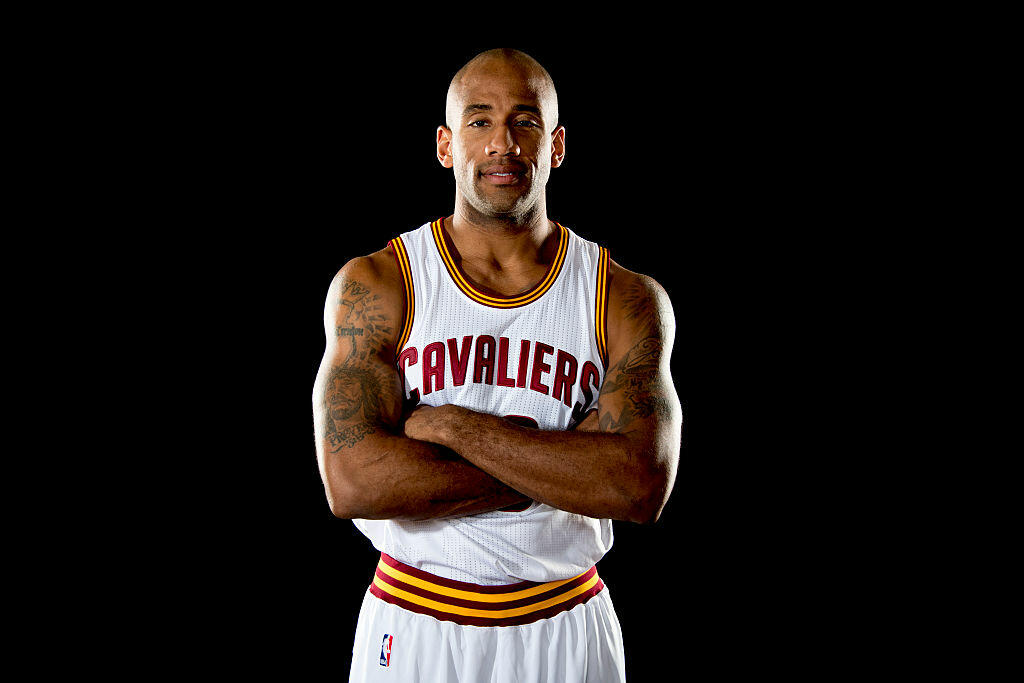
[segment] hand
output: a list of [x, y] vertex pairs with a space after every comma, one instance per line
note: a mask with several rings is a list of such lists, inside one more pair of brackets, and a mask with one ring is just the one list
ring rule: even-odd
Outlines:
[[442, 436], [445, 432], [446, 418], [452, 407], [447, 405], [435, 407], [420, 404], [407, 417], [404, 423], [404, 435], [409, 438], [443, 445]]

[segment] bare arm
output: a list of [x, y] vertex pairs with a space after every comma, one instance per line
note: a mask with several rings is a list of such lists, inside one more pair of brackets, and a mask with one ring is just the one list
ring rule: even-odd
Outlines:
[[532, 498], [561, 509], [593, 517], [618, 519], [644, 523], [656, 521], [672, 489], [678, 460], [682, 419], [679, 401], [670, 376], [669, 362], [675, 326], [671, 305], [665, 292], [655, 281], [614, 266], [609, 305], [609, 369], [601, 390], [598, 409], [573, 432], [544, 431], [518, 426], [500, 418], [453, 406], [416, 410], [406, 424], [407, 434], [446, 446], [506, 484]]
[[401, 431], [403, 388], [393, 361], [404, 312], [404, 294], [392, 254], [384, 251], [351, 261], [336, 275], [328, 293], [324, 317], [327, 342], [313, 391], [314, 430], [320, 471], [332, 512], [339, 517], [377, 519], [421, 519], [462, 515], [498, 509], [526, 499], [446, 448], [406, 437]]

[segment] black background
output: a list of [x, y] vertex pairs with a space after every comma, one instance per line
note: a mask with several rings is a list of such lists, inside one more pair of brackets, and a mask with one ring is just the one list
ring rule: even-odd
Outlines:
[[[590, 239], [608, 246], [614, 258], [625, 267], [651, 275], [666, 288], [677, 310], [678, 328], [673, 367], [675, 385], [686, 405], [688, 348], [687, 300], [695, 294], [687, 279], [700, 233], [711, 229], [686, 216], [684, 195], [695, 191], [684, 178], [688, 151], [686, 130], [670, 112], [687, 105], [676, 99], [689, 85], [680, 64], [661, 60], [646, 66], [639, 54], [618, 63], [613, 55], [590, 60], [556, 47], [520, 47], [542, 62], [556, 81], [567, 146], [565, 165], [553, 171], [548, 187], [548, 215]], [[305, 377], [311, 384], [324, 345], [321, 314], [327, 286], [336, 270], [349, 258], [381, 248], [390, 237], [453, 211], [454, 184], [451, 173], [435, 161], [435, 128], [444, 121], [444, 95], [453, 72], [487, 44], [457, 49], [428, 49], [415, 53], [401, 69], [356, 86], [357, 97], [367, 97], [357, 125], [344, 113], [337, 125], [325, 124], [340, 134], [337, 171], [318, 178], [319, 198], [310, 187], [309, 200], [332, 208], [310, 216], [315, 229], [304, 228], [310, 247], [288, 274], [304, 274], [303, 308], [307, 313], [302, 330]], [[678, 638], [677, 625], [686, 608], [684, 569], [693, 559], [685, 549], [695, 541], [685, 502], [693, 485], [686, 463], [690, 456], [684, 441], [678, 485], [659, 523], [651, 527], [615, 522], [615, 546], [598, 567], [615, 601], [628, 650], [628, 667], [634, 675], [651, 655], [646, 646], [653, 640]], [[334, 519], [327, 508], [308, 435], [308, 407], [298, 400], [305, 417], [296, 445], [305, 445], [308, 479], [301, 523], [310, 565], [331, 578], [332, 590], [322, 593], [322, 608], [338, 612], [339, 665], [346, 657], [359, 604], [376, 562], [376, 552], [348, 521]], [[652, 124], [659, 128], [657, 142], [643, 134]], [[659, 168], [650, 168], [650, 153], [657, 155]]]
[[[162, 251], [159, 276], [171, 292], [160, 311], [170, 353], [189, 362], [187, 418], [192, 425], [172, 467], [186, 480], [174, 494], [189, 525], [172, 540], [188, 554], [167, 553], [173, 572], [202, 597], [198, 630], [224, 634], [222, 651], [253, 667], [304, 676], [314, 671], [342, 677], [348, 666], [358, 608], [379, 556], [350, 522], [331, 515], [316, 466], [310, 394], [324, 344], [322, 313], [328, 284], [345, 261], [383, 248], [389, 238], [453, 211], [454, 181], [435, 159], [435, 130], [444, 120], [444, 97], [451, 75], [473, 55], [496, 45], [362, 43], [358, 46], [292, 40], [189, 62], [185, 84], [171, 84], [181, 65], [167, 64], [168, 94], [150, 103], [168, 124], [160, 136]], [[671, 368], [686, 420], [675, 489], [659, 522], [649, 527], [615, 522], [615, 545], [598, 566], [623, 624], [628, 673], [655, 672], [684, 657], [726, 669], [769, 655], [761, 647], [787, 599], [775, 582], [812, 570], [784, 558], [807, 539], [788, 528], [792, 502], [764, 491], [767, 458], [749, 448], [770, 436], [745, 423], [710, 451], [689, 449], [690, 422], [701, 433], [702, 419], [690, 415], [687, 397], [692, 382], [771, 401], [781, 388], [738, 373], [774, 343], [779, 314], [764, 306], [763, 284], [788, 275], [765, 265], [767, 251], [792, 244], [803, 215], [793, 216], [793, 196], [802, 195], [801, 212], [815, 211], [805, 199], [815, 171], [805, 162], [816, 146], [790, 143], [799, 107], [779, 108], [788, 95], [812, 86], [813, 76], [785, 71], [785, 51], [768, 66], [745, 53], [739, 69], [729, 47], [684, 50], [665, 36], [618, 51], [573, 49], [554, 42], [510, 43], [542, 62], [555, 80], [566, 138], [565, 164], [553, 170], [547, 191], [549, 217], [608, 248], [618, 264], [656, 278], [673, 301], [677, 327]], [[728, 652], [734, 643], [743, 643], [743, 656]]]

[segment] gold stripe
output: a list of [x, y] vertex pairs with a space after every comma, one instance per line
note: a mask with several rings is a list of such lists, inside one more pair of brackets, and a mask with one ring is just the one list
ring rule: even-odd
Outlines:
[[442, 257], [444, 264], [458, 287], [468, 296], [479, 303], [501, 308], [510, 308], [524, 305], [535, 301], [549, 289], [559, 274], [563, 265], [568, 248], [568, 231], [556, 221], [555, 225], [561, 230], [559, 245], [555, 260], [543, 281], [532, 291], [514, 298], [497, 298], [486, 295], [477, 291], [462, 276], [455, 264], [444, 239], [442, 227], [443, 219], [432, 224], [433, 235]]
[[608, 250], [601, 246], [598, 267], [597, 281], [596, 322], [596, 334], [598, 350], [603, 362], [607, 365], [606, 314]]
[[397, 238], [401, 251], [401, 261], [406, 287], [406, 301], [407, 303], [404, 327], [399, 349], [405, 346], [409, 338], [415, 315], [415, 292], [412, 273], [408, 255], [401, 238]]
[[438, 221], [435, 230], [435, 239], [441, 251], [446, 267], [462, 291], [475, 300], [481, 303], [502, 307], [510, 307], [530, 303], [535, 300], [547, 290], [560, 270], [567, 246], [567, 234], [562, 226], [557, 226], [562, 230], [559, 247], [556, 257], [555, 263], [541, 283], [531, 292], [509, 299], [501, 299], [488, 296], [477, 291], [464, 279], [456, 266], [448, 249], [441, 230], [442, 223]]
[[446, 613], [470, 617], [478, 617], [500, 619], [521, 616], [545, 609], [565, 602], [593, 588], [600, 579], [596, 573], [590, 580], [572, 590], [544, 601], [523, 607], [500, 610], [482, 610], [452, 605], [428, 599], [408, 592], [390, 585], [375, 576], [373, 583], [381, 590], [391, 595], [430, 609]]
[[407, 302], [402, 335], [396, 348], [397, 352], [401, 352], [410, 335], [415, 309], [415, 303], [413, 283], [408, 256], [403, 243], [400, 237], [396, 237], [392, 241], [395, 248], [403, 278]]
[[407, 584], [449, 597], [483, 602], [500, 603], [526, 598], [541, 594], [576, 580], [586, 572], [566, 580], [544, 583], [534, 587], [513, 592], [496, 594], [468, 591], [447, 587], [418, 578], [405, 573], [380, 561], [378, 567], [382, 572]]
[[599, 355], [602, 355], [603, 343], [603, 339], [601, 322], [603, 309], [602, 306], [603, 291], [602, 282], [603, 279], [601, 266], [603, 262], [604, 253], [603, 249], [599, 249], [599, 256], [596, 281], [597, 289], [595, 300], [595, 330]]
[[404, 261], [404, 259], [399, 241], [396, 239], [393, 244], [402, 274], [403, 280], [403, 286], [406, 304], [404, 314], [402, 330], [396, 349], [396, 353], [401, 351], [407, 338], [409, 326], [410, 310], [414, 304], [409, 293], [409, 278]]

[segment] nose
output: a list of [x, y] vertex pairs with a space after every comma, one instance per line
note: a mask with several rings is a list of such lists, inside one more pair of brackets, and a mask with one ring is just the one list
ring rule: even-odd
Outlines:
[[485, 151], [486, 155], [511, 156], [519, 157], [521, 150], [512, 133], [512, 128], [506, 125], [496, 125], [493, 129], [493, 133], [486, 147]]

